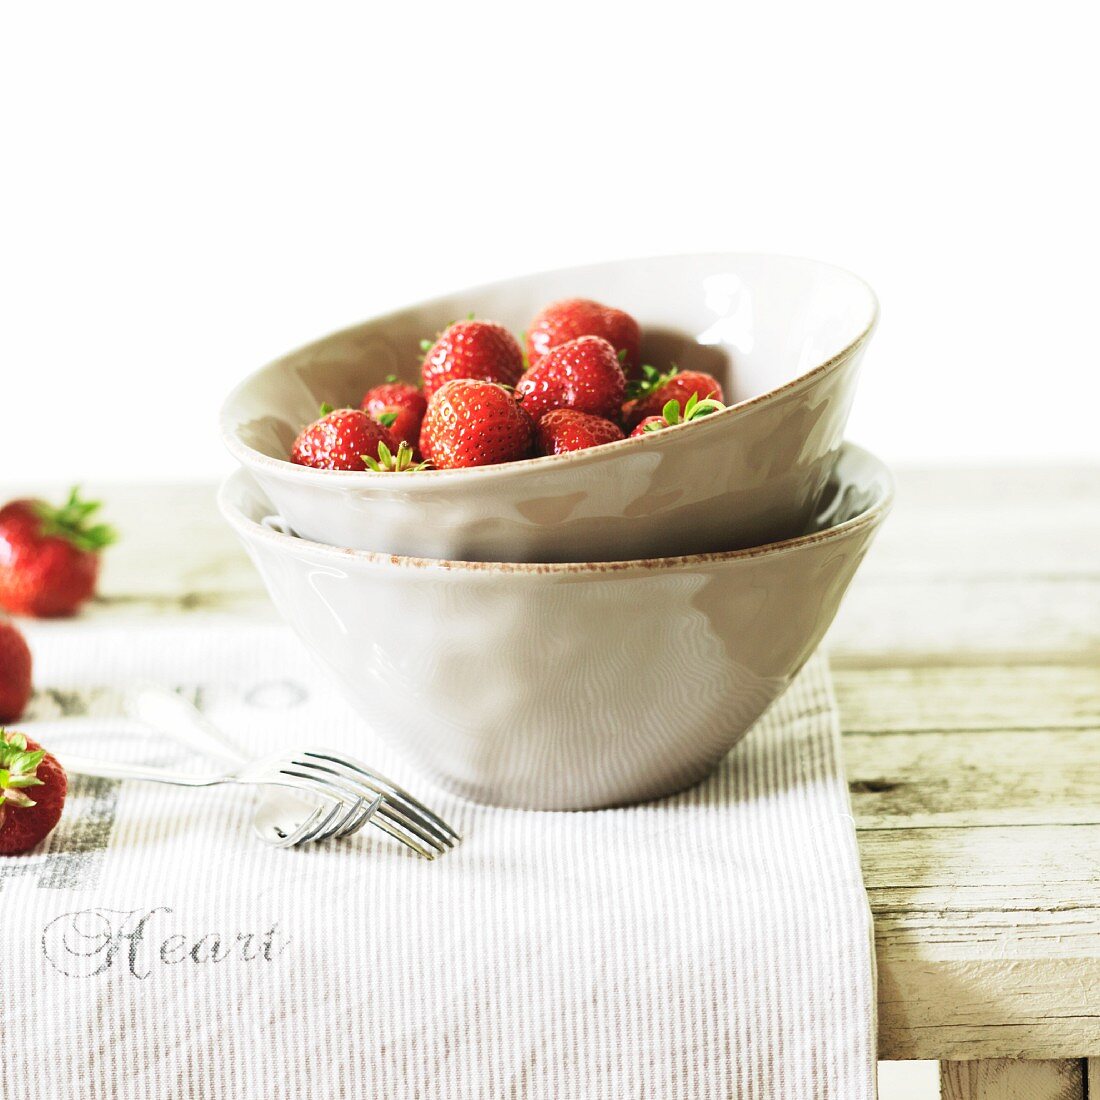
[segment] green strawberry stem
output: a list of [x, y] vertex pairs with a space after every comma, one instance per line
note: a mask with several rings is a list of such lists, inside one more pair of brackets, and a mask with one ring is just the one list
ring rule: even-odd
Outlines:
[[641, 376], [627, 383], [626, 396], [630, 399], [641, 399], [649, 396], [672, 379], [680, 370], [674, 364], [668, 372], [663, 373], [650, 365], [642, 365], [641, 370]]
[[366, 467], [373, 472], [414, 472], [426, 469], [430, 466], [429, 462], [423, 461], [416, 465], [412, 465], [413, 449], [406, 441], [401, 441], [396, 454], [392, 453], [389, 447], [383, 442], [378, 443], [378, 458], [368, 455], [360, 456]]
[[0, 727], [0, 808], [10, 805], [27, 808], [35, 806], [35, 802], [24, 793], [25, 788], [44, 785], [42, 780], [37, 777], [37, 768], [46, 755], [44, 750], [28, 751], [26, 737], [18, 732], [9, 732]]
[[[679, 400], [671, 398], [663, 407], [660, 415], [665, 421], [667, 426], [690, 422], [711, 414], [726, 407], [720, 402], [712, 398], [700, 399], [697, 393], [693, 393], [688, 399], [682, 411]], [[661, 425], [651, 424], [646, 427], [646, 431], [660, 430]]]
[[117, 532], [107, 524], [88, 524], [88, 519], [102, 506], [100, 501], [85, 501], [80, 498], [79, 487], [74, 487], [65, 503], [60, 508], [41, 501], [35, 503], [35, 511], [42, 523], [43, 535], [64, 538], [81, 550], [96, 553], [117, 540]]

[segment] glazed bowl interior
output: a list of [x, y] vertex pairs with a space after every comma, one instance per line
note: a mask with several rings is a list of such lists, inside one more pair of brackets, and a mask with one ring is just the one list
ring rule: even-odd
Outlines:
[[[222, 434], [232, 454], [247, 465], [285, 464], [288, 473], [307, 479], [313, 472], [285, 463], [292, 441], [302, 426], [315, 418], [320, 404], [358, 404], [364, 391], [390, 374], [416, 381], [421, 357], [420, 342], [467, 313], [501, 322], [519, 335], [542, 306], [564, 297], [591, 297], [631, 312], [643, 327], [643, 361], [655, 366], [705, 370], [720, 378], [728, 404], [741, 405], [795, 384], [844, 357], [869, 336], [878, 314], [872, 290], [852, 273], [810, 260], [752, 254], [704, 254], [629, 260], [539, 273], [462, 291], [406, 308], [329, 336], [258, 370], [233, 391], [222, 409]], [[414, 479], [419, 487], [448, 477], [482, 475], [501, 467], [486, 467], [475, 470], [427, 472], [432, 476]], [[334, 476], [362, 480], [373, 475], [354, 473]]]

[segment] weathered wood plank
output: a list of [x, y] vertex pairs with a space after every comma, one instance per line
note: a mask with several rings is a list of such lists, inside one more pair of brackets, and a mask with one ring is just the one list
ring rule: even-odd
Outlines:
[[[937, 896], [938, 900], [961, 904], [972, 888], [993, 886], [1008, 889], [1035, 891], [1042, 900], [1088, 899], [1100, 908], [1100, 824], [1048, 825], [1039, 827], [907, 828], [860, 830], [860, 840], [866, 886], [871, 890], [951, 891]], [[1034, 899], [1035, 894], [1026, 893], [1021, 896]]]
[[944, 1062], [941, 1066], [941, 1100], [1085, 1100], [1086, 1095], [1083, 1063], [1079, 1060], [1039, 1061], [1021, 1061], [1009, 1059], [987, 1059], [978, 1061]]
[[844, 738], [844, 751], [854, 812], [859, 830], [905, 827], [986, 826], [1026, 826], [1100, 823], [1100, 724], [1090, 729], [1016, 731], [1003, 733], [962, 731], [869, 734], [850, 734]]
[[880, 1056], [885, 1058], [1074, 1057], [1100, 1052], [1100, 825], [1042, 827], [897, 829], [860, 831], [861, 858], [874, 920], [879, 974]]
[[837, 667], [834, 661], [834, 686], [845, 734], [924, 731], [1100, 729], [1100, 668], [1092, 665], [1020, 665], [926, 666], [866, 669]]
[[836, 667], [878, 668], [930, 664], [1034, 664], [1051, 663], [1100, 665], [1100, 580], [1071, 578], [1066, 580], [963, 577], [904, 579], [874, 571], [874, 549], [863, 572], [857, 576], [826, 640]]
[[1034, 578], [1097, 577], [1100, 573], [1100, 464], [1073, 468], [1032, 466], [1019, 468], [997, 467], [981, 470], [928, 469], [897, 471], [897, 504], [876, 545], [874, 571], [912, 577]]

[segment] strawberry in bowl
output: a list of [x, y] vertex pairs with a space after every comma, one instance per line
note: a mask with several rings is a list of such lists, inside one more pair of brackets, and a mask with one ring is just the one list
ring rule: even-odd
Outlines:
[[497, 322], [470, 319], [450, 324], [427, 349], [421, 370], [425, 395], [429, 398], [448, 381], [470, 379], [514, 386], [524, 369], [523, 352], [518, 342], [509, 330]]
[[706, 407], [707, 411], [713, 411], [715, 402], [720, 408], [723, 401], [723, 389], [721, 383], [709, 373], [699, 371], [672, 369], [664, 374], [650, 366], [642, 367], [643, 377], [630, 386], [630, 400], [622, 411], [623, 419], [627, 427], [632, 429], [648, 417], [660, 417], [668, 402], [675, 401], [684, 409], [693, 396], [698, 401], [711, 402]]
[[529, 325], [526, 332], [526, 350], [529, 364], [534, 366], [552, 349], [583, 336], [598, 336], [611, 344], [627, 377], [634, 377], [641, 366], [641, 331], [637, 320], [625, 311], [604, 305], [591, 299], [572, 298], [554, 302], [540, 311]]
[[421, 388], [410, 383], [400, 381], [395, 375], [389, 375], [383, 383], [368, 390], [361, 402], [359, 408], [388, 429], [391, 440], [397, 443], [406, 442], [415, 449], [419, 437], [421, 425], [427, 408], [427, 399]]
[[533, 438], [533, 422], [512, 392], [496, 383], [470, 379], [454, 379], [435, 392], [429, 404], [424, 422], [422, 440], [433, 465], [440, 469], [453, 469], [497, 464], [519, 460], [530, 455]]
[[569, 408], [551, 410], [539, 420], [537, 427], [537, 447], [539, 454], [546, 456], [591, 448], [624, 439], [623, 432], [617, 424], [607, 419]]
[[338, 410], [322, 404], [320, 418], [305, 427], [296, 438], [291, 450], [291, 461], [299, 465], [325, 470], [365, 470], [369, 468], [366, 459], [379, 459], [379, 446], [385, 446], [391, 453], [398, 448], [388, 428], [362, 409], [343, 408]]
[[516, 390], [525, 410], [537, 421], [545, 414], [555, 409], [567, 408], [611, 419], [619, 416], [626, 388], [626, 380], [616, 351], [609, 342], [598, 336], [583, 336], [551, 349], [518, 380]]

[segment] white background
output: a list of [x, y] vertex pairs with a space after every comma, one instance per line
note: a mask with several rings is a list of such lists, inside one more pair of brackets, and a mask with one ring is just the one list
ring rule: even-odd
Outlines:
[[884, 310], [868, 359], [850, 434], [895, 461], [1059, 460], [1100, 457], [1097, 327], [1100, 301], [1095, 35], [1057, 2], [1024, 13], [1012, 5], [833, 3], [798, 6], [760, 1], [753, 5], [353, 5], [9, 5], [0, 36], [0, 97], [4, 103], [3, 232], [0, 261], [0, 479], [186, 478], [215, 475], [229, 466], [214, 430], [219, 401], [235, 380], [282, 351], [395, 304], [489, 278], [573, 262], [683, 250], [760, 250], [814, 256], [855, 270], [875, 286]]

